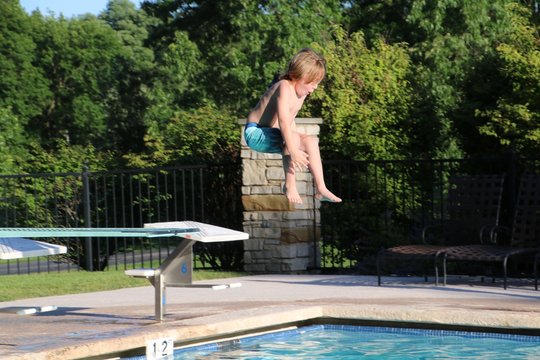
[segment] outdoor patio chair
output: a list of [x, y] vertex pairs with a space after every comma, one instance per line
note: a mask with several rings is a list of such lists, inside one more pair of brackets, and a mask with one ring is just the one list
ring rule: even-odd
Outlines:
[[[509, 259], [518, 256], [527, 256], [533, 259], [535, 254], [540, 252], [540, 175], [532, 174], [526, 174], [522, 176], [518, 193], [513, 220], [512, 228], [498, 226], [492, 229], [489, 239], [491, 243], [481, 243], [450, 247], [445, 250], [443, 263], [444, 279], [446, 285], [447, 269], [447, 263], [461, 261], [488, 263], [501, 263], [503, 267], [504, 289], [507, 289], [507, 264]], [[503, 230], [510, 234], [510, 240], [508, 245], [504, 245], [500, 244]], [[535, 280], [537, 283], [537, 277], [535, 274]]]
[[[380, 250], [377, 256], [377, 265], [378, 285], [381, 286], [381, 274], [384, 263], [389, 261], [424, 262], [431, 262], [434, 267], [436, 284], [439, 284], [438, 267], [438, 262], [448, 246], [467, 243], [471, 237], [477, 238], [484, 236], [485, 230], [498, 225], [503, 191], [504, 175], [454, 175], [450, 177], [446, 207], [448, 216], [439, 224], [440, 231], [438, 236], [429, 236], [437, 226], [426, 226], [422, 231], [422, 243], [397, 246]], [[434, 239], [428, 242], [428, 237]]]

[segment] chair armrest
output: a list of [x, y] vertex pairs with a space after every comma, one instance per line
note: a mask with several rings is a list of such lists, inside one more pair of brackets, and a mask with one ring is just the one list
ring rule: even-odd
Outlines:
[[482, 244], [484, 243], [484, 239], [487, 235], [489, 243], [496, 244], [498, 239], [500, 235], [504, 234], [509, 235], [511, 231], [512, 230], [508, 227], [503, 225], [494, 225], [490, 226], [485, 226], [481, 228], [480, 233], [480, 243]]
[[428, 233], [429, 233], [436, 230], [441, 231], [441, 225], [439, 224], [431, 224], [423, 227], [421, 235], [421, 239], [423, 244], [429, 244], [429, 241], [427, 241]]

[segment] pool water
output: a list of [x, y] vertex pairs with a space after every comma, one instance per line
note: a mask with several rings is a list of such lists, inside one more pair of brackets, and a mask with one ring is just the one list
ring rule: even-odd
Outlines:
[[540, 336], [533, 336], [442, 330], [429, 330], [405, 328], [336, 325], [315, 325], [268, 334], [175, 350], [174, 359], [290, 359], [341, 359], [480, 359], [540, 359]]

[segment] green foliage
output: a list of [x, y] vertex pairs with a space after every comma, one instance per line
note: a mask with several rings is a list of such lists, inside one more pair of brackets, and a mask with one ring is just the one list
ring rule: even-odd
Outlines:
[[[0, 109], [10, 109], [12, 115], [2, 113], [3, 119], [17, 118], [13, 131], [30, 142], [33, 155], [41, 151], [54, 155], [60, 138], [67, 146], [76, 145], [113, 156], [118, 166], [127, 158], [130, 165], [160, 165], [186, 161], [235, 158], [239, 146], [235, 119], [245, 117], [276, 73], [283, 69], [291, 55], [303, 47], [314, 44], [328, 59], [328, 79], [308, 102], [301, 116], [322, 116], [325, 122], [321, 138], [322, 148], [340, 158], [460, 157], [467, 154], [504, 151], [509, 147], [532, 154], [537, 148], [538, 86], [537, 77], [538, 16], [512, 0], [448, 0], [322, 1], [174, 0], [144, 1], [140, 10], [130, 0], [111, 0], [99, 16], [88, 15], [69, 19], [36, 13], [27, 16], [15, 0], [6, 0], [0, 6], [4, 20], [0, 25]], [[16, 162], [29, 172], [43, 168], [39, 163], [28, 158], [29, 151], [17, 151], [16, 140], [10, 144], [14, 152], [5, 170], [16, 169]], [[199, 136], [198, 132], [209, 132], [207, 136]]]
[[513, 16], [510, 39], [497, 47], [497, 53], [501, 77], [506, 85], [493, 105], [485, 109], [478, 109], [476, 113], [479, 119], [485, 120], [485, 124], [479, 128], [480, 133], [497, 139], [503, 147], [515, 150], [521, 153], [537, 153], [540, 149], [540, 41], [538, 27], [532, 27], [527, 20], [530, 15], [528, 11], [523, 8], [513, 6], [508, 9]]
[[198, 87], [202, 87], [207, 99], [220, 106], [245, 115], [258, 99], [276, 72], [281, 71], [292, 54], [314, 41], [322, 41], [326, 36], [328, 26], [339, 23], [341, 16], [341, 1], [332, 0], [328, 1], [306, 0], [293, 2], [282, 0], [259, 1], [243, 0], [188, 1], [178, 0], [174, 1], [145, 1], [142, 6], [162, 21], [163, 26], [153, 33], [159, 43], [178, 30], [185, 31], [204, 55], [206, 67], [198, 81]]
[[148, 87], [143, 90], [145, 96], [148, 100], [148, 106], [143, 118], [146, 126], [151, 128], [153, 123], [162, 126], [172, 117], [175, 111], [184, 108], [195, 108], [201, 105], [203, 97], [200, 87], [194, 85], [199, 81], [203, 68], [201, 62], [201, 55], [196, 45], [189, 40], [187, 33], [183, 32], [175, 32], [173, 41], [157, 51], [157, 64], [154, 77]]
[[34, 61], [39, 58], [36, 52], [36, 46], [32, 40], [32, 25], [29, 18], [24, 12], [17, 0], [8, 0], [0, 2], [0, 13], [3, 17], [0, 26], [0, 107], [10, 107], [13, 113], [18, 116], [22, 124], [26, 124], [29, 118], [39, 114], [46, 101], [46, 97], [50, 96], [47, 86], [47, 79], [43, 70], [34, 65]]
[[[4, 178], [4, 186], [11, 191], [3, 196], [1, 221], [7, 225], [10, 214], [27, 214], [23, 219], [15, 219], [19, 226], [36, 227], [65, 225], [80, 226], [83, 219], [79, 218], [78, 209], [82, 200], [82, 184], [81, 173], [83, 169], [82, 164], [86, 164], [92, 171], [103, 170], [109, 168], [113, 157], [109, 154], [97, 151], [91, 146], [86, 147], [68, 144], [66, 141], [58, 140], [54, 150], [45, 151], [35, 142], [26, 144], [27, 159], [18, 169], [17, 173], [33, 173], [50, 174], [41, 176], [23, 176]], [[73, 175], [57, 177], [49, 175], [69, 172]]]
[[110, 97], [117, 83], [118, 73], [115, 63], [121, 50], [119, 39], [113, 30], [104, 22], [92, 17], [70, 20], [49, 18], [42, 18], [39, 14], [34, 16], [34, 40], [37, 45], [37, 63], [49, 76], [52, 95], [40, 116], [35, 117], [31, 120], [32, 130], [40, 136], [46, 148], [54, 144], [54, 139], [62, 137], [74, 144], [104, 147], [106, 143], [107, 127], [107, 120], [110, 115], [109, 106]]
[[81, 172], [83, 164], [87, 166], [93, 171], [107, 170], [114, 162], [114, 154], [97, 150], [91, 145], [84, 146], [80, 145], [74, 145], [62, 139], [57, 139], [52, 150], [45, 150], [36, 146], [29, 147], [30, 157], [28, 161], [28, 170], [32, 169], [33, 171], [43, 173], [74, 172]]
[[117, 86], [113, 87], [108, 98], [109, 106], [107, 128], [107, 147], [115, 149], [121, 153], [132, 151], [142, 151], [144, 147], [143, 137], [145, 132], [144, 117], [151, 102], [145, 90], [156, 77], [155, 73], [160, 66], [156, 61], [153, 49], [147, 46], [150, 29], [157, 25], [160, 21], [149, 16], [144, 12], [136, 9], [134, 4], [127, 0], [110, 0], [107, 8], [98, 18], [103, 20], [113, 29], [120, 40], [121, 44], [118, 55], [113, 64], [118, 78]]
[[198, 163], [209, 162], [231, 161], [231, 154], [238, 154], [239, 140], [238, 142], [239, 130], [235, 118], [229, 114], [224, 113], [215, 106], [210, 104], [193, 110], [177, 110], [165, 124], [154, 123], [150, 124], [145, 140], [149, 153], [141, 155], [133, 154], [126, 156], [130, 166], [150, 166], [160, 164], [175, 164], [180, 158], [184, 162], [189, 161]]
[[320, 89], [314, 93], [314, 101], [320, 104], [322, 117], [325, 121], [324, 126], [325, 135], [323, 145], [325, 149], [349, 158], [358, 159], [389, 159], [410, 156], [408, 152], [408, 143], [411, 133], [409, 109], [412, 105], [411, 87], [408, 80], [410, 69], [410, 62], [405, 46], [401, 44], [389, 45], [381, 41], [376, 41], [371, 49], [367, 48], [362, 33], [358, 32], [348, 36], [342, 28], [335, 28], [333, 34], [334, 40], [319, 48], [327, 60], [327, 77]]
[[26, 137], [24, 126], [21, 122], [19, 116], [14, 115], [10, 109], [0, 107], [0, 173], [5, 174], [15, 174], [21, 172], [21, 167], [29, 156], [28, 151], [28, 143], [33, 140]]

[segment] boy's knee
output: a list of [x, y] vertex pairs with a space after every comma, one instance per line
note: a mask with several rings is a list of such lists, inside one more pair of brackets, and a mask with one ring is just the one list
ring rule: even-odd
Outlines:
[[318, 146], [319, 141], [318, 137], [309, 135], [306, 135], [304, 139], [304, 144], [307, 146]]

